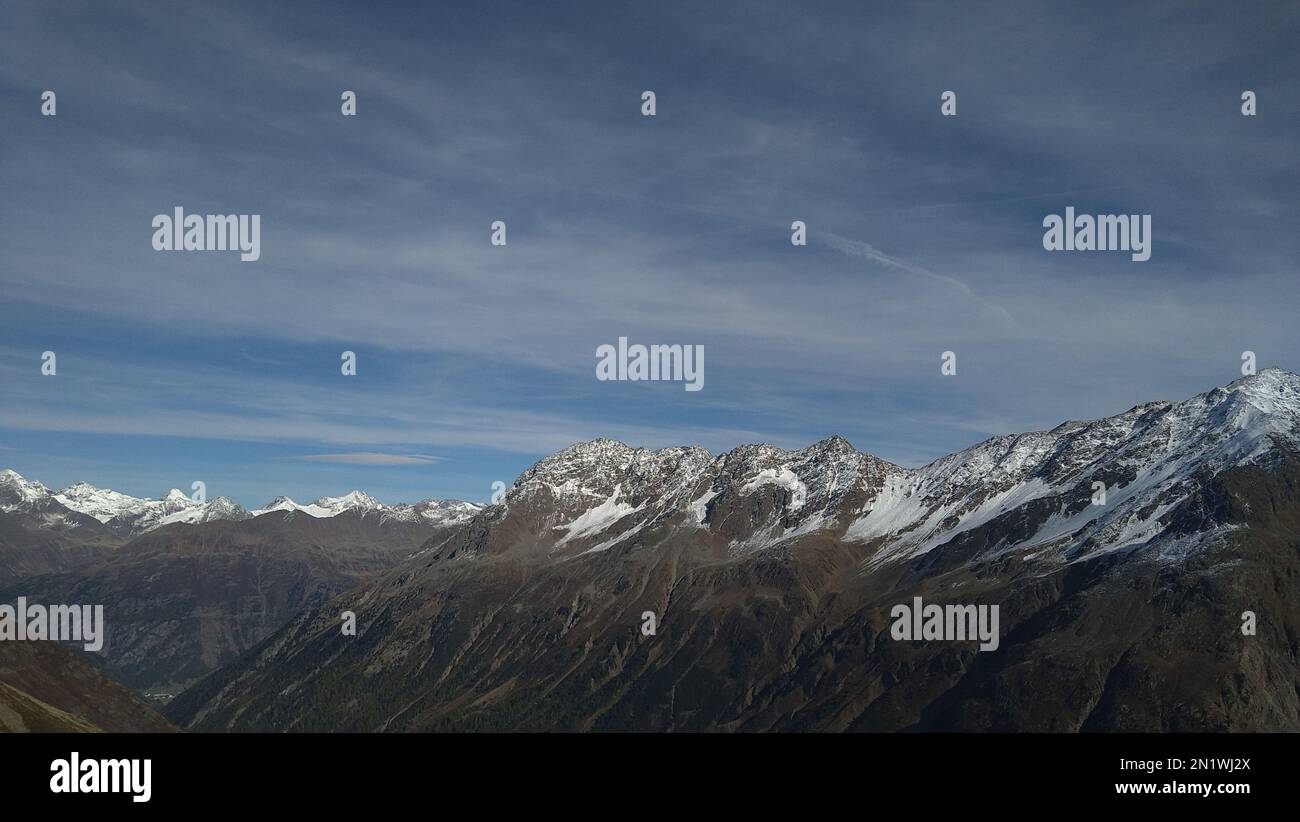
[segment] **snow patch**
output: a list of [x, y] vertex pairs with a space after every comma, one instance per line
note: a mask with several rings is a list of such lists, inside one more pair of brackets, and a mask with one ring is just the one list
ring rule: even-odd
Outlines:
[[566, 526], [556, 526], [556, 530], [565, 530], [567, 534], [558, 541], [557, 545], [561, 545], [573, 540], [600, 533], [624, 517], [642, 510], [644, 505], [634, 507], [627, 503], [618, 501], [621, 491], [621, 484], [615, 487], [614, 492], [599, 505], [586, 511]]
[[706, 527], [707, 507], [708, 503], [717, 496], [720, 492], [710, 489], [689, 504], [688, 509], [693, 515], [695, 524], [701, 527]]
[[763, 469], [740, 490], [742, 495], [750, 494], [765, 485], [773, 484], [788, 490], [793, 496], [786, 506], [787, 511], [797, 511], [803, 507], [807, 498], [807, 487], [792, 470], [786, 467], [778, 469]]

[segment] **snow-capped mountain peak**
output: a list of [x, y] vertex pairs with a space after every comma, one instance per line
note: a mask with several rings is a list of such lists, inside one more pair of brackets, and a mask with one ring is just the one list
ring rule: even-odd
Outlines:
[[[897, 477], [846, 531], [845, 539], [860, 541], [886, 540], [886, 546], [872, 561], [923, 554], [938, 546], [966, 538], [1023, 508], [1034, 512], [1017, 525], [1021, 532], [1013, 546], [1070, 558], [1144, 545], [1162, 535], [1179, 508], [1198, 492], [1200, 479], [1237, 466], [1254, 464], [1300, 442], [1300, 376], [1276, 369], [1268, 369], [1180, 402], [1147, 402], [1118, 415], [1084, 423], [1070, 423], [1049, 431], [994, 438]], [[1098, 487], [1105, 488], [1104, 503], [1093, 503]]]
[[257, 515], [273, 511], [300, 511], [319, 518], [332, 517], [349, 510], [372, 511], [384, 508], [380, 502], [364, 492], [354, 490], [344, 495], [336, 497], [323, 497], [310, 504], [300, 504], [286, 496], [279, 496], [264, 507], [253, 512]]
[[278, 496], [261, 508], [257, 509], [252, 512], [255, 516], [264, 513], [275, 511], [285, 511], [300, 510], [301, 507], [293, 500], [286, 496]]
[[362, 491], [354, 490], [339, 497], [322, 497], [312, 504], [326, 509], [337, 510], [359, 509], [364, 510], [374, 510], [384, 507], [378, 500]]
[[48, 488], [38, 481], [28, 480], [11, 469], [4, 469], [0, 474], [0, 510], [13, 510], [34, 504], [49, 497], [50, 493]]
[[[718, 540], [730, 554], [776, 547], [815, 533], [871, 548], [871, 564], [916, 557], [952, 543], [973, 554], [1013, 550], [1059, 561], [1144, 545], [1176, 553], [1231, 526], [1180, 513], [1197, 502], [1206, 478], [1242, 465], [1269, 465], [1284, 447], [1300, 450], [1300, 376], [1276, 369], [1269, 369], [1181, 402], [1150, 401], [1108, 418], [1063, 423], [1050, 430], [997, 436], [919, 468], [904, 468], [855, 449], [845, 438], [836, 435], [793, 452], [768, 444], [739, 446], [715, 458], [701, 448], [636, 448], [603, 438], [573, 445], [539, 461], [518, 478], [500, 505], [487, 510], [490, 524], [509, 517], [519, 522], [510, 532], [548, 535], [539, 549], [566, 556], [664, 538], [676, 529], [706, 530], [692, 539]], [[1200, 522], [1205, 534], [1175, 538], [1178, 518]], [[483, 550], [482, 542], [464, 549]]]
[[152, 501], [137, 498], [108, 489], [101, 489], [84, 482], [79, 482], [54, 494], [54, 498], [67, 507], [93, 517], [101, 522], [106, 523], [124, 513], [142, 511]]

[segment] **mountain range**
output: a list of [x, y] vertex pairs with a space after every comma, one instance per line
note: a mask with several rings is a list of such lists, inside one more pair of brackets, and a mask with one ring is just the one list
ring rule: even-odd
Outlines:
[[[236, 661], [210, 675], [168, 704], [167, 715], [181, 727], [204, 730], [1300, 730], [1300, 377], [1268, 370], [1181, 402], [1146, 402], [1113, 417], [991, 439], [920, 468], [904, 468], [856, 450], [839, 436], [793, 452], [766, 445], [742, 446], [716, 457], [696, 446], [646, 450], [602, 438], [565, 449], [523, 472], [501, 501], [424, 544], [413, 556], [320, 606], [306, 608]], [[890, 609], [919, 596], [931, 603], [999, 605], [1002, 641], [996, 653], [981, 653], [974, 642], [896, 641], [890, 635]], [[357, 614], [356, 636], [339, 631], [343, 611]]]
[[[1149, 402], [1108, 418], [990, 439], [921, 467], [906, 468], [857, 450], [837, 435], [796, 451], [748, 444], [716, 456], [699, 447], [635, 448], [605, 438], [577, 444], [533, 464], [492, 506], [441, 500], [388, 506], [359, 491], [302, 505], [282, 497], [251, 513], [222, 498], [199, 504], [175, 491], [160, 500], [143, 500], [81, 484], [56, 493], [11, 471], [0, 473], [0, 599], [105, 605], [105, 649], [89, 655], [54, 646], [40, 654], [0, 642], [0, 709], [16, 728], [180, 728], [205, 731], [418, 730], [1255, 731], [1300, 728], [1300, 376], [1268, 370], [1180, 402]], [[976, 641], [894, 640], [890, 613], [918, 596], [935, 605], [997, 606], [1001, 612], [998, 649], [982, 653]], [[164, 720], [120, 686], [152, 698]], [[344, 612], [356, 614], [356, 633], [342, 631]], [[98, 692], [110, 713], [87, 714]]]

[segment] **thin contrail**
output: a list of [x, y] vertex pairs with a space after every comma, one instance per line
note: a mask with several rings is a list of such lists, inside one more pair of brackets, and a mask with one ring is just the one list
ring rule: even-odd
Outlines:
[[858, 256], [888, 267], [941, 283], [960, 292], [974, 301], [997, 314], [1013, 326], [1017, 325], [1014, 319], [1004, 308], [989, 301], [975, 293], [969, 286], [957, 279], [950, 276], [937, 274], [925, 268], [902, 261], [884, 252], [865, 242], [843, 237], [829, 232], [819, 231], [813, 237], [824, 242], [827, 246], [849, 256]]

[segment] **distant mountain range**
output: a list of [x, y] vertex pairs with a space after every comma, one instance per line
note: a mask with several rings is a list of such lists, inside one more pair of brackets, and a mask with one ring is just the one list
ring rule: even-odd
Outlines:
[[451, 526], [467, 520], [485, 506], [458, 500], [427, 499], [416, 503], [383, 504], [363, 491], [354, 491], [339, 497], [325, 497], [307, 505], [302, 505], [285, 496], [278, 497], [262, 508], [252, 512], [252, 517], [275, 511], [300, 511], [318, 518], [332, 517], [348, 511], [357, 511], [366, 514], [377, 514], [381, 519], [405, 522], [419, 522], [440, 526]]
[[454, 524], [476, 514], [483, 506], [457, 500], [425, 500], [420, 502], [385, 505], [362, 491], [354, 491], [339, 497], [324, 497], [308, 505], [301, 505], [282, 495], [262, 508], [251, 512], [224, 496], [199, 502], [177, 489], [172, 489], [160, 499], [139, 498], [80, 482], [55, 493], [39, 482], [26, 479], [11, 469], [0, 470], [0, 513], [36, 513], [42, 515], [41, 524], [52, 527], [84, 525], [83, 519], [68, 516], [68, 511], [91, 517], [114, 533], [124, 536], [135, 536], [157, 528], [176, 523], [195, 524], [216, 520], [239, 521], [273, 511], [300, 511], [315, 517], [332, 517], [347, 511], [356, 511], [407, 522], [422, 521], [441, 526]]
[[[0, 604], [24, 596], [39, 602], [104, 604], [107, 612], [107, 638], [102, 653], [90, 656], [120, 682], [149, 693], [173, 693], [236, 657], [308, 605], [320, 603], [406, 558], [434, 535], [445, 532], [473, 516], [482, 506], [455, 500], [428, 500], [411, 504], [386, 505], [359, 491], [301, 506], [284, 496], [251, 513], [222, 496], [200, 504], [175, 489], [159, 500], [142, 499], [80, 483], [57, 493], [10, 470], [0, 472]], [[14, 643], [0, 643], [0, 666], [4, 661]]]

